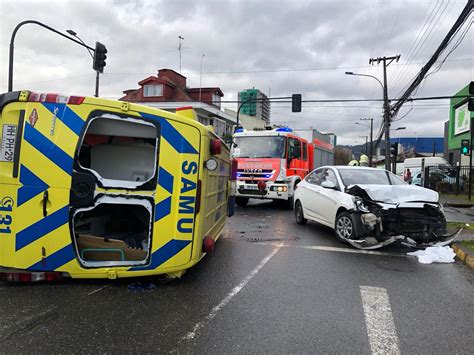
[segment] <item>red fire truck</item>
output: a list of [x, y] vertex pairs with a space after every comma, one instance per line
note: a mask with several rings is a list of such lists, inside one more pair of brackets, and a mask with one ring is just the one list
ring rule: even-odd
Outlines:
[[234, 143], [232, 155], [237, 161], [237, 174], [236, 203], [240, 206], [246, 206], [250, 198], [279, 200], [288, 208], [293, 208], [293, 197], [296, 186], [309, 172], [315, 168], [315, 152], [320, 149], [317, 145], [333, 148], [329, 143], [322, 142], [318, 145], [318, 140], [310, 142], [302, 138], [289, 127], [281, 127], [276, 129], [256, 131], [248, 131], [241, 128], [237, 129], [233, 138]]

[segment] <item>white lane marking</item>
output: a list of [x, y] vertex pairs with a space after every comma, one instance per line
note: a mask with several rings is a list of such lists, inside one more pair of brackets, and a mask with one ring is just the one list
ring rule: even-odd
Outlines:
[[110, 285], [106, 285], [104, 286], [103, 286], [88, 293], [87, 295], [91, 295], [99, 292], [108, 287], [110, 287]]
[[388, 293], [385, 288], [366, 286], [360, 286], [360, 290], [363, 306], [367, 331], [372, 354], [400, 354], [399, 343], [392, 315]]
[[219, 311], [231, 301], [233, 297], [237, 295], [247, 284], [265, 265], [280, 249], [280, 246], [277, 246], [274, 250], [259, 263], [240, 283], [240, 284], [233, 288], [229, 294], [216, 306], [199, 322], [194, 326], [192, 331], [188, 332], [185, 336], [181, 338], [180, 342], [192, 340], [196, 337], [197, 332], [216, 316]]
[[386, 256], [399, 257], [403, 257], [407, 258], [408, 256], [404, 254], [398, 254], [369, 250], [365, 250], [348, 248], [344, 248], [325, 246], [306, 246], [286, 244], [282, 244], [259, 242], [255, 242], [251, 244], [264, 245], [270, 245], [274, 246], [278, 245], [284, 248], [296, 248], [312, 250], [329, 251], [336, 252], [349, 253], [360, 254], [373, 255]]

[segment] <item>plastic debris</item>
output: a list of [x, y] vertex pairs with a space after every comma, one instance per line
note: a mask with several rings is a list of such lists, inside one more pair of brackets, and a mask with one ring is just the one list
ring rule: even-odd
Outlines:
[[407, 255], [414, 256], [418, 258], [419, 263], [425, 264], [438, 263], [453, 263], [454, 261], [455, 253], [451, 247], [447, 246], [433, 246], [425, 249], [407, 253]]

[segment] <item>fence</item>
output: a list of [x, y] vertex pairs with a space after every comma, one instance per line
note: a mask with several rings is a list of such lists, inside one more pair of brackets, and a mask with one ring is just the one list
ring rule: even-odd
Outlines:
[[[452, 194], [469, 194], [469, 173], [474, 174], [474, 169], [474, 168], [469, 172], [469, 166], [457, 166], [453, 167], [439, 166], [429, 166], [425, 168], [423, 186], [441, 193]], [[471, 194], [474, 194], [474, 175], [471, 177]]]

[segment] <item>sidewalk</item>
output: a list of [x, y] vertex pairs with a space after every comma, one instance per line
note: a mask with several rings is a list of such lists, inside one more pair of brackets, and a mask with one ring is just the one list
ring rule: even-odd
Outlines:
[[460, 195], [448, 194], [450, 195], [444, 194], [440, 194], [440, 202], [444, 205], [442, 206], [465, 208], [474, 207], [474, 196], [471, 197], [471, 201], [469, 201], [468, 197], [466, 194]]
[[[457, 258], [463, 262], [468, 266], [474, 270], [474, 226], [471, 225], [463, 230], [457, 239], [451, 245], [456, 254]], [[448, 222], [448, 233], [452, 233], [464, 223], [458, 222], [460, 223], [452, 222]]]

